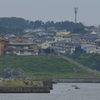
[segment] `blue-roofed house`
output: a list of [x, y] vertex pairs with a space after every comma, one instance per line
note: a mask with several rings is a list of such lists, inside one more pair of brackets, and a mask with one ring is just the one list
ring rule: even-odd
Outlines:
[[53, 33], [49, 33], [41, 32], [36, 34], [38, 35], [36, 36], [41, 36], [39, 37], [45, 36], [49, 36], [53, 37], [55, 35]]
[[91, 36], [98, 37], [99, 35], [94, 31], [90, 33], [89, 36]]

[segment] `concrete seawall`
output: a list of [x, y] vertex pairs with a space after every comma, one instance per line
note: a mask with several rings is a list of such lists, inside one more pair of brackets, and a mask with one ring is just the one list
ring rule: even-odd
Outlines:
[[50, 89], [47, 87], [0, 87], [0, 93], [50, 93]]
[[50, 88], [48, 89], [53, 89], [53, 81], [51, 80], [49, 81], [43, 81], [43, 84], [44, 86]]
[[29, 80], [15, 79], [3, 79], [3, 77], [0, 81], [0, 93], [50, 93], [50, 89], [53, 89], [53, 84], [52, 80], [39, 81], [33, 80]]
[[100, 78], [57, 78], [53, 79], [54, 81], [59, 82], [64, 82], [77, 83], [100, 83]]

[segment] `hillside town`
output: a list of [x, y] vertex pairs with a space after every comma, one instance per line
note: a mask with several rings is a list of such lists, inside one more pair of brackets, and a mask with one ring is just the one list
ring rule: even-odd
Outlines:
[[[74, 53], [72, 52], [77, 51], [81, 53], [100, 53], [100, 27], [92, 28], [86, 33], [70, 33], [70, 32], [65, 30], [59, 31], [55, 30], [55, 28], [54, 27], [50, 27], [49, 26], [48, 31], [52, 31], [50, 34], [50, 32], [48, 33], [43, 30], [45, 29], [39, 28], [35, 30], [29, 29], [25, 29], [26, 34], [21, 36], [19, 35], [17, 36], [13, 34], [9, 34], [1, 35], [0, 40], [0, 55], [7, 55], [11, 54], [22, 55], [44, 55], [48, 54], [53, 55], [58, 55], [60, 53], [67, 53], [65, 52]], [[32, 32], [36, 32], [36, 34], [31, 34]], [[55, 34], [53, 33], [54, 31], [55, 33]]]

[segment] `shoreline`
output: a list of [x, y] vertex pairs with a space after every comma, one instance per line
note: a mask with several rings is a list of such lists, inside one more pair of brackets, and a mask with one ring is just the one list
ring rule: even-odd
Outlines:
[[56, 83], [62, 82], [75, 83], [100, 83], [100, 78], [54, 78], [53, 81], [58, 82]]

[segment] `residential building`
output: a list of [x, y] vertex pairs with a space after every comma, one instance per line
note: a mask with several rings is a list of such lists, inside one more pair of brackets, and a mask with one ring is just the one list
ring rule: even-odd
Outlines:
[[54, 36], [55, 40], [55, 42], [59, 41], [63, 41], [63, 40], [67, 42], [71, 42], [71, 38], [70, 35], [60, 34], [62, 35], [58, 35]]
[[63, 35], [61, 34], [67, 35], [71, 33], [69, 32], [68, 32], [64, 30], [65, 31], [56, 32], [56, 35]]
[[41, 48], [44, 49], [46, 49], [51, 46], [53, 42], [47, 41], [45, 43], [44, 41], [41, 45]]
[[97, 46], [93, 45], [88, 42], [85, 42], [81, 44], [81, 50], [82, 48], [84, 54], [84, 52], [87, 53], [96, 53], [96, 50]]
[[6, 39], [2, 36], [0, 39], [0, 55], [5, 54], [6, 53], [5, 48], [7, 48], [8, 40]]
[[37, 53], [35, 52], [33, 47], [34, 45], [34, 43], [27, 42], [25, 41], [20, 37], [19, 37], [16, 39], [12, 41], [10, 41], [6, 39], [3, 37], [0, 39], [0, 55], [4, 54], [8, 54], [6, 55], [10, 54], [23, 55], [33, 55]]

